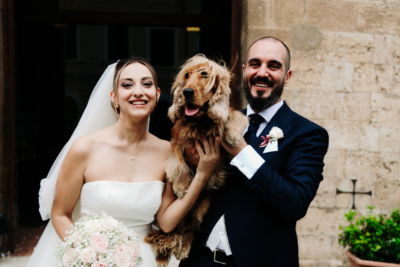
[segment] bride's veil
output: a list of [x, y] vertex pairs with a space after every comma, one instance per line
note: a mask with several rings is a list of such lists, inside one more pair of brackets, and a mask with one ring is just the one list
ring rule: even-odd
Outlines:
[[[111, 125], [117, 121], [117, 116], [110, 103], [110, 99], [109, 95], [113, 87], [113, 82], [116, 64], [115, 63], [108, 66], [97, 83], [90, 97], [87, 105], [78, 124], [69, 140], [65, 145], [57, 157], [50, 170], [47, 177], [41, 181], [39, 193], [39, 211], [43, 220], [49, 219], [55, 192], [55, 188], [59, 172], [63, 159], [74, 141], [81, 136], [88, 134]], [[40, 239], [33, 253], [26, 266], [40, 266], [44, 267], [57, 266], [55, 254], [58, 245], [60, 241], [53, 227], [51, 222], [49, 222]]]
[[99, 80], [91, 94], [87, 105], [78, 124], [69, 140], [63, 148], [53, 164], [46, 178], [41, 181], [39, 193], [39, 211], [43, 220], [49, 219], [53, 201], [55, 189], [55, 187], [62, 162], [66, 154], [74, 141], [80, 137], [111, 125], [118, 119], [110, 103], [110, 99], [109, 95], [113, 87], [113, 82], [116, 63], [115, 63], [108, 66]]

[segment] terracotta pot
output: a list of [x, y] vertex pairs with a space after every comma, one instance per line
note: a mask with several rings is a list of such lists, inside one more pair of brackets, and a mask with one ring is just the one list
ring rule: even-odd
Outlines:
[[354, 255], [349, 251], [345, 251], [345, 253], [349, 260], [352, 267], [400, 267], [400, 264], [391, 263], [381, 262], [376, 261], [362, 260], [357, 257]]

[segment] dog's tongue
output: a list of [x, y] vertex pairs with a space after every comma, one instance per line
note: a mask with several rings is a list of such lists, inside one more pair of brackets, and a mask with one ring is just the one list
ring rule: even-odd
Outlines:
[[185, 115], [188, 116], [192, 116], [196, 114], [197, 112], [198, 114], [199, 108], [190, 108], [186, 107], [185, 110]]

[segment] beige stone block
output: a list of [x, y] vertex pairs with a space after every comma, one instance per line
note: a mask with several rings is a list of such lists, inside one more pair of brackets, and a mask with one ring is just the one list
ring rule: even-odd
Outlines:
[[[325, 176], [325, 179], [321, 182], [320, 187], [317, 192], [317, 194], [313, 200], [310, 205], [311, 208], [334, 208], [335, 206], [336, 198], [334, 194], [335, 190], [335, 188], [332, 183], [328, 183], [326, 182], [328, 178], [332, 180], [334, 179], [330, 177]], [[325, 185], [326, 183], [326, 186], [322, 186]]]
[[309, 208], [306, 216], [298, 222], [297, 227], [297, 232], [302, 235], [306, 235], [325, 234], [336, 236], [339, 232], [339, 226], [345, 222], [342, 210], [338, 210], [337, 208], [328, 208], [330, 209], [322, 208]]
[[272, 4], [267, 5], [272, 11], [272, 16], [274, 19], [276, 27], [284, 29], [290, 29], [294, 26], [302, 23], [304, 17], [305, 7], [305, 2], [307, 2], [303, 0], [299, 0], [279, 1], [274, 0], [269, 2]]
[[299, 266], [302, 267], [349, 267], [346, 265], [344, 265], [342, 260], [334, 259], [328, 260], [319, 258], [313, 259], [302, 259], [300, 256], [299, 262]]
[[[393, 34], [378, 34], [374, 36], [374, 54], [373, 63], [378, 64], [400, 64], [400, 36]], [[399, 8], [398, 22], [400, 25], [400, 10]]]
[[321, 59], [327, 61], [336, 61], [356, 63], [357, 62], [372, 62], [373, 58], [373, 54], [374, 40], [372, 34], [363, 33], [359, 33], [351, 32], [353, 33], [339, 32], [324, 32], [324, 38], [322, 42], [320, 54], [317, 57], [317, 59]]
[[324, 70], [320, 78], [320, 85], [322, 90], [333, 91], [348, 91], [346, 92], [352, 91], [353, 73], [354, 68], [352, 63], [334, 62], [325, 62], [324, 66]]
[[349, 189], [342, 189], [345, 190], [349, 190], [352, 184], [350, 179], [357, 179], [356, 186], [357, 190], [366, 191], [372, 190], [374, 180], [376, 179], [373, 170], [378, 168], [378, 157], [376, 152], [374, 152], [363, 150], [355, 150], [353, 151], [348, 151], [346, 157], [345, 165], [344, 166], [345, 176], [340, 180], [341, 184], [341, 187], [345, 187]]
[[336, 111], [335, 118], [339, 120], [365, 121], [370, 120], [371, 116], [371, 97], [369, 92], [355, 92], [353, 93], [337, 93], [335, 97], [334, 101], [330, 102], [330, 104], [335, 103]]
[[334, 91], [353, 91], [353, 77], [354, 67], [352, 63], [334, 62], [324, 62], [301, 58], [293, 62], [293, 73], [292, 78], [290, 81], [290, 86], [303, 89], [314, 88], [331, 92]]
[[358, 63], [354, 65], [354, 70], [352, 87], [354, 91], [364, 91], [388, 93], [393, 94], [393, 77], [394, 69], [392, 65], [362, 63]]
[[266, 23], [267, 14], [266, 13], [266, 1], [254, 0], [248, 0], [247, 3], [247, 21], [248, 25], [250, 25], [254, 27], [263, 27], [267, 26]]
[[377, 174], [377, 178], [380, 179], [380, 178], [385, 179], [389, 179], [391, 180], [393, 184], [397, 184], [398, 185], [400, 184], [400, 180], [398, 176], [400, 172], [400, 152], [398, 149], [397, 151], [389, 152], [379, 152], [379, 159], [380, 163], [379, 168]]
[[[371, 110], [372, 120], [375, 121], [393, 123], [400, 124], [400, 96], [389, 95], [380, 93], [371, 93]], [[400, 139], [400, 133], [399, 135], [399, 141]]]
[[326, 155], [324, 159], [324, 163], [325, 163], [323, 175], [324, 175], [324, 179], [320, 186], [320, 190], [334, 191], [336, 184], [336, 179], [345, 175], [344, 170], [345, 163], [347, 150], [343, 149], [335, 149], [330, 146]]
[[360, 137], [366, 139], [366, 143], [368, 144], [368, 150], [374, 151], [387, 152], [396, 152], [400, 151], [400, 134], [399, 136], [400, 130], [400, 125], [397, 120], [391, 123], [383, 122], [374, 122], [368, 123], [364, 126], [365, 130], [365, 136]]
[[317, 60], [318, 56], [318, 52], [315, 50], [306, 50], [296, 49], [294, 43], [295, 41], [293, 36], [293, 32], [291, 32], [288, 34], [290, 39], [287, 44], [288, 44], [291, 49], [292, 63], [292, 67], [295, 62], [299, 60], [302, 62], [307, 61], [313, 62], [317, 61], [322, 62], [319, 60]]
[[[370, 144], [367, 145], [367, 141], [363, 138], [366, 134], [366, 127], [365, 123], [352, 121], [328, 120], [324, 120], [324, 126], [328, 131], [330, 138], [330, 143], [329, 145], [330, 149], [356, 150], [365, 147], [368, 147]], [[375, 147], [377, 146], [375, 143]]]
[[399, 16], [400, 12], [400, 1], [395, 1], [390, 3], [379, 5], [359, 5], [357, 9], [357, 30], [362, 32], [377, 33], [384, 33], [399, 34], [400, 30]]
[[366, 122], [354, 121], [348, 121], [341, 120], [337, 121], [325, 121], [325, 125], [330, 135], [330, 147], [338, 149], [359, 150], [393, 152], [400, 151], [399, 135], [400, 129], [400, 125], [395, 123], [394, 124], [365, 121]]
[[[323, 76], [324, 66], [325, 62], [318, 61], [305, 58], [301, 57], [297, 57], [292, 60], [292, 77], [289, 81], [288, 85], [292, 88], [301, 89], [317, 88], [320, 87], [321, 81], [321, 77]], [[326, 88], [320, 88], [323, 90]]]
[[356, 14], [355, 4], [353, 3], [341, 0], [332, 1], [326, 0], [310, 0], [306, 2], [305, 23], [316, 26], [322, 30], [351, 32], [355, 30], [357, 18], [354, 14]]
[[291, 90], [290, 88], [286, 88], [283, 97], [287, 102], [295, 111], [309, 119], [313, 120], [318, 119], [333, 119], [335, 115], [335, 107], [331, 104], [335, 97], [334, 93], [328, 93], [324, 91], [314, 89], [304, 90]]
[[297, 49], [301, 51], [314, 51], [314, 54], [320, 47], [322, 42], [323, 36], [321, 32], [318, 27], [311, 25], [295, 25], [295, 27], [293, 27], [291, 31], [292, 37], [292, 44], [294, 49]]
[[277, 1], [276, 1], [272, 0], [268, 6], [271, 10], [271, 14], [275, 20], [275, 24], [277, 28], [288, 29], [292, 28], [293, 26], [301, 23], [304, 16], [304, 11], [305, 6], [304, 4], [304, 0]]
[[400, 207], [400, 196], [399, 192], [400, 184], [398, 177], [398, 172], [395, 179], [388, 179], [384, 177], [377, 179], [374, 185], [374, 194], [375, 200], [373, 206], [383, 210], [390, 211], [393, 209]]
[[[347, 2], [360, 3], [372, 5], [377, 6], [375, 5], [380, 5], [384, 4], [389, 0], [346, 0]], [[393, 0], [396, 1], [398, 0]]]
[[[393, 81], [397, 86], [397, 88], [400, 88], [400, 64], [395, 64], [393, 67]], [[400, 93], [400, 89], [395, 92], [395, 93], [399, 94]], [[394, 87], [396, 87], [395, 85]]]
[[342, 250], [337, 243], [337, 236], [328, 235], [327, 233], [316, 233], [312, 235], [299, 235], [298, 242], [299, 240], [299, 252], [300, 258], [305, 259], [323, 259], [328, 260], [332, 259], [339, 258], [342, 252]]

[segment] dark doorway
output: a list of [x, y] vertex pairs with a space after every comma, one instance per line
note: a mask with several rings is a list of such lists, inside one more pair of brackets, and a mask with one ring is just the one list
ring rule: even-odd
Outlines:
[[15, 20], [15, 44], [16, 94], [15, 98], [16, 118], [16, 174], [18, 209], [17, 214], [18, 228], [44, 225], [38, 212], [38, 193], [40, 182], [47, 175], [52, 163], [72, 132], [80, 117], [91, 91], [106, 66], [120, 59], [134, 55], [148, 58], [157, 70], [162, 91], [162, 99], [151, 121], [150, 131], [162, 138], [169, 139], [170, 123], [166, 116], [170, 102], [169, 89], [179, 66], [189, 57], [197, 53], [203, 53], [215, 59], [222, 59], [229, 63], [231, 59], [231, 49], [239, 47], [240, 38], [239, 33], [240, 20], [231, 24], [240, 17], [234, 14], [242, 1], [221, 0], [217, 1], [205, 0], [128, 0], [83, 0], [79, 1], [59, 0], [26, 1], [14, 0]]

